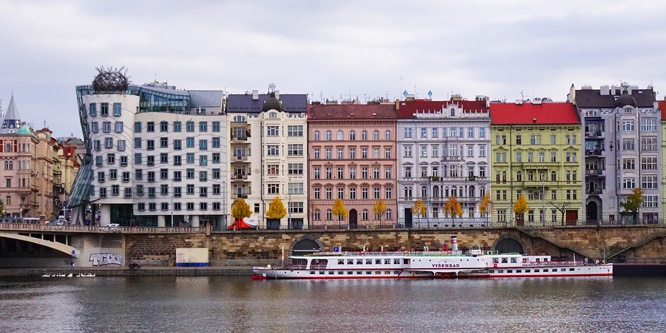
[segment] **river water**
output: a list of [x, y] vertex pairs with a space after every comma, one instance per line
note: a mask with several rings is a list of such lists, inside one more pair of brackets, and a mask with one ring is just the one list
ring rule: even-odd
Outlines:
[[88, 278], [0, 278], [0, 332], [42, 332], [77, 331], [94, 332], [127, 331], [176, 332], [242, 331], [261, 332], [329, 331], [374, 332], [401, 331], [445, 331], [515, 332], [648, 331], [663, 332], [666, 328], [666, 278], [526, 278], [438, 280], [326, 280], [254, 281], [247, 277], [98, 277]]

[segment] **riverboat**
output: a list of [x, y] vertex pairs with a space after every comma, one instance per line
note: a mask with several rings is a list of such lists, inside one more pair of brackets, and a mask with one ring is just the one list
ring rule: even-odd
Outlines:
[[484, 253], [481, 249], [473, 249], [465, 253], [457, 249], [455, 241], [451, 251], [410, 251], [376, 252], [321, 252], [308, 255], [290, 256], [292, 263], [283, 267], [254, 267], [254, 279], [298, 279], [401, 278], [457, 278], [544, 277], [613, 276], [613, 264], [583, 261], [552, 261], [551, 256], [543, 255], [501, 254], [489, 251]]

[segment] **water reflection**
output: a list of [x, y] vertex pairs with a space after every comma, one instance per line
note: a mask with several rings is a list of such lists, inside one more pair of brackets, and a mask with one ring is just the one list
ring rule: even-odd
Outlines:
[[610, 278], [555, 278], [467, 280], [333, 280], [253, 281], [246, 277], [137, 277], [109, 278], [100, 277], [93, 279], [0, 279], [0, 331], [312, 331], [438, 331], [447, 330], [506, 331], [612, 331], [627, 330], [660, 331], [666, 323], [666, 279]]

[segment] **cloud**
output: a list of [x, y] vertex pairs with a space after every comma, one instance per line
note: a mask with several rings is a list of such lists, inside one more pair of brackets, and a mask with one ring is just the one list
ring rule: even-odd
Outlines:
[[481, 94], [497, 99], [516, 99], [522, 94], [564, 100], [570, 86], [614, 84], [622, 80], [642, 86], [653, 84], [657, 90], [666, 83], [663, 63], [665, 28], [661, 23], [666, 3], [649, 1], [631, 3], [624, 1], [423, 1], [408, 3], [400, 1], [119, 1], [102, 3], [82, 1], [60, 2], [34, 1], [5, 1], [0, 4], [0, 39], [3, 52], [0, 58], [0, 93], [5, 109], [13, 89], [22, 117], [40, 127], [45, 119], [56, 135], [80, 134], [74, 86], [91, 82], [97, 66], [127, 66], [133, 82], [139, 84], [157, 79], [187, 89], [225, 89], [238, 93], [253, 89], [264, 89], [273, 81], [282, 92], [307, 93], [314, 99], [347, 96], [363, 98], [385, 97], [398, 98], [404, 89], [422, 98], [432, 89], [435, 99], [446, 99], [452, 93], [459, 93], [468, 98]]

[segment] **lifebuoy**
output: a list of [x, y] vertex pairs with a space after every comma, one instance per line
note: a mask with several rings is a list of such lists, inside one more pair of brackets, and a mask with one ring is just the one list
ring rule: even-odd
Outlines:
[[404, 255], [409, 255], [408, 251], [404, 251]]

